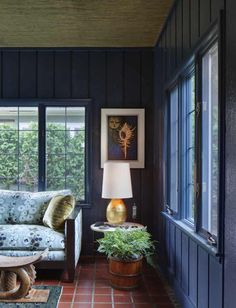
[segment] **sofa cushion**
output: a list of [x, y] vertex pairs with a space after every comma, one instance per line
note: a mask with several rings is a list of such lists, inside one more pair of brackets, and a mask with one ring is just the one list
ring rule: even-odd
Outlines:
[[54, 196], [59, 195], [66, 195], [71, 193], [71, 190], [52, 191], [38, 192], [34, 193], [32, 192], [16, 191], [0, 190], [0, 224], [42, 224], [42, 220], [45, 212], [50, 201]]
[[65, 247], [65, 237], [63, 233], [55, 231], [47, 227], [39, 225], [13, 225], [9, 224], [7, 225], [0, 225], [0, 250], [27, 250], [31, 251], [38, 250], [43, 250], [47, 248], [51, 250], [63, 250]]
[[57, 231], [64, 230], [65, 222], [65, 221], [69, 216], [72, 212], [75, 206], [75, 200], [74, 196], [70, 195], [62, 196], [63, 195], [59, 195], [52, 198], [48, 206], [43, 218], [43, 224]]

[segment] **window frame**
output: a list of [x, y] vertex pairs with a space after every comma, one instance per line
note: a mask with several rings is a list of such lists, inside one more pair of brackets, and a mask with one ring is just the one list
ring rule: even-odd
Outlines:
[[[166, 208], [169, 213], [169, 214], [173, 215], [174, 218], [179, 219], [180, 217], [180, 208], [181, 210], [180, 203], [181, 201], [179, 192], [180, 190], [180, 181], [179, 183], [180, 177], [181, 169], [179, 157], [180, 141], [181, 143], [180, 136], [180, 116], [179, 118], [180, 98], [181, 92], [179, 86], [179, 79], [172, 84], [168, 90], [167, 95], [168, 106], [167, 107], [167, 147], [166, 151], [167, 155], [166, 172]], [[171, 93], [175, 88], [177, 89], [178, 99], [177, 103], [178, 117], [178, 139], [177, 143], [178, 147], [178, 157], [177, 170], [178, 168], [177, 177], [178, 181], [177, 186], [178, 195], [177, 200], [177, 210], [175, 211], [172, 207], [170, 203], [170, 193], [171, 193], [169, 188], [170, 186], [170, 156], [171, 156], [170, 152], [171, 146], [170, 148], [171, 134], [170, 126], [171, 110], [170, 106], [171, 102]]]
[[85, 143], [85, 200], [77, 200], [76, 205], [85, 208], [91, 208], [91, 178], [92, 180], [91, 171], [91, 155], [92, 151], [91, 120], [91, 99], [0, 99], [0, 107], [38, 107], [38, 191], [45, 191], [46, 175], [46, 107], [85, 107], [85, 138], [86, 142]]
[[[197, 102], [199, 111], [196, 120], [197, 142], [196, 146], [197, 152], [196, 151], [197, 160], [199, 167], [197, 167], [197, 177], [196, 181], [199, 188], [199, 193], [196, 197], [197, 201], [196, 205], [198, 209], [196, 214], [197, 222], [196, 229], [199, 234], [206, 239], [209, 239], [211, 236], [218, 246], [218, 241], [220, 237], [220, 228], [219, 220], [221, 193], [220, 187], [221, 169], [222, 163], [221, 150], [222, 148], [221, 129], [222, 131], [220, 117], [221, 117], [220, 94], [220, 68], [219, 61], [220, 57], [219, 50], [219, 39], [215, 36], [199, 51], [196, 62], [197, 68], [198, 73], [196, 77], [198, 78], [197, 83]], [[208, 231], [202, 227], [203, 222], [202, 213], [202, 108], [203, 104], [202, 81], [202, 60], [204, 56], [215, 44], [217, 44], [218, 52], [218, 168], [219, 172], [218, 187], [217, 217], [217, 236], [213, 235]]]
[[[195, 74], [195, 150], [195, 178], [194, 182], [195, 186], [194, 193], [195, 204], [194, 215], [194, 223], [190, 223], [190, 221], [186, 219], [186, 207], [183, 195], [183, 183], [181, 183], [179, 177], [179, 185], [182, 186], [179, 191], [180, 196], [179, 211], [178, 215], [169, 210], [168, 202], [165, 202], [165, 209], [166, 215], [171, 215], [176, 223], [180, 222], [182, 228], [186, 224], [186, 230], [192, 230], [194, 235], [197, 240], [200, 239], [204, 240], [206, 245], [219, 253], [222, 249], [222, 219], [220, 215], [222, 211], [224, 199], [224, 167], [224, 114], [223, 97], [222, 88], [221, 75], [222, 69], [221, 65], [222, 61], [222, 53], [220, 41], [219, 29], [215, 26], [200, 43], [194, 52], [192, 57], [185, 64], [182, 69], [176, 72], [175, 79], [168, 83], [165, 89], [166, 92], [167, 110], [168, 115], [169, 97], [169, 91], [177, 82], [179, 86], [179, 111], [181, 111], [181, 116], [182, 118], [183, 95], [183, 81], [193, 69]], [[218, 52], [218, 163], [219, 175], [218, 186], [217, 223], [217, 237], [200, 227], [202, 224], [202, 219], [201, 215], [202, 211], [201, 204], [201, 172], [202, 164], [201, 157], [202, 127], [201, 123], [202, 119], [201, 109], [202, 91], [201, 87], [202, 83], [202, 63], [201, 59], [212, 46], [217, 42]], [[179, 137], [181, 143], [180, 146], [183, 146], [183, 134], [181, 127], [179, 127]], [[182, 158], [181, 156], [184, 149], [180, 149], [181, 153], [179, 156], [179, 165], [183, 173]], [[165, 179], [165, 195], [167, 198], [169, 188], [167, 179]], [[169, 117], [165, 118], [166, 123], [165, 127], [167, 131], [166, 135], [168, 138]], [[165, 173], [168, 177], [169, 160], [167, 155], [166, 169]], [[168, 154], [168, 146], [166, 142], [165, 150]]]

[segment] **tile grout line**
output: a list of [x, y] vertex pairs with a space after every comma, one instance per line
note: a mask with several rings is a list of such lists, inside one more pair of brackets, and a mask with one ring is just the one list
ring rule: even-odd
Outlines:
[[97, 268], [96, 264], [96, 260], [95, 258], [94, 269], [93, 282], [92, 293], [92, 297], [91, 308], [95, 307], [94, 306], [94, 302], [95, 290], [96, 276], [96, 268]]
[[81, 270], [81, 266], [80, 265], [79, 270], [75, 278], [76, 278], [76, 285], [75, 283], [73, 298], [72, 296], [71, 308], [73, 308], [74, 304], [74, 300], [76, 295], [77, 285], [78, 287], [79, 275]]

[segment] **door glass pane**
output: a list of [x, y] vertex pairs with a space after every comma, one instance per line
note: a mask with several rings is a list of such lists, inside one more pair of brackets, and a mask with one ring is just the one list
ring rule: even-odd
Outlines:
[[202, 227], [206, 230], [215, 235], [217, 235], [218, 198], [219, 184], [219, 158], [218, 153], [219, 147], [218, 140], [219, 136], [218, 119], [218, 46], [216, 43], [204, 56], [202, 59], [202, 133], [202, 207]]
[[34, 191], [38, 190], [38, 107], [1, 107], [0, 111], [0, 185], [1, 189], [27, 190]]
[[170, 177], [170, 189], [169, 204], [170, 208], [176, 212], [177, 212], [178, 208], [178, 88], [177, 86], [171, 91], [170, 96], [170, 147], [169, 151], [170, 155], [169, 160], [170, 158], [170, 165], [169, 163], [170, 173], [169, 171]]
[[46, 151], [47, 189], [58, 189], [69, 188], [76, 196], [77, 200], [84, 200], [85, 198], [84, 192], [85, 180], [84, 176], [85, 164], [85, 107], [48, 107], [46, 110]]

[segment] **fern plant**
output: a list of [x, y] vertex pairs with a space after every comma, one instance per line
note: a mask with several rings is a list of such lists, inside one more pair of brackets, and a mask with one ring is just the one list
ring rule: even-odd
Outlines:
[[154, 252], [155, 248], [154, 243], [151, 239], [151, 234], [146, 231], [146, 229], [136, 230], [129, 230], [118, 228], [112, 232], [106, 232], [103, 238], [97, 240], [99, 244], [98, 251], [105, 254], [109, 257], [107, 258], [112, 257], [123, 260], [133, 260], [137, 259], [142, 256], [147, 257], [151, 256]]

